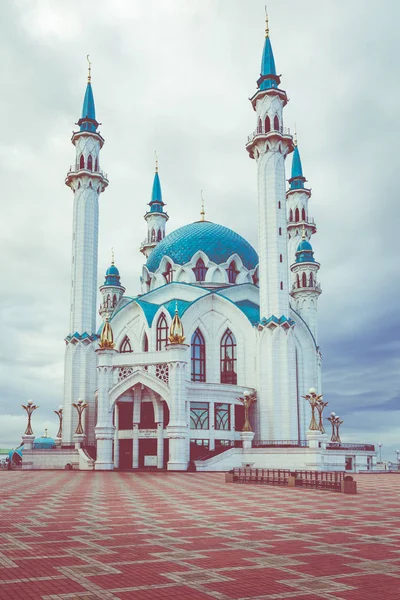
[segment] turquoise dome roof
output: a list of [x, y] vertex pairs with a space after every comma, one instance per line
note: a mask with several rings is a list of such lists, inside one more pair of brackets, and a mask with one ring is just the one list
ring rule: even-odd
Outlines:
[[117, 267], [113, 264], [112, 263], [108, 269], [107, 268], [106, 275], [104, 285], [117, 286], [121, 286], [120, 279], [119, 271]]
[[114, 275], [119, 276], [119, 271], [117, 267], [113, 264], [107, 269], [106, 274], [106, 276]]
[[33, 448], [44, 449], [51, 448], [55, 447], [56, 443], [54, 439], [50, 437], [46, 437], [45, 436], [41, 437], [35, 438], [33, 445]]
[[227, 227], [207, 221], [199, 221], [184, 226], [172, 232], [159, 242], [150, 255], [146, 264], [148, 270], [155, 273], [163, 257], [167, 255], [174, 263], [182, 265], [188, 263], [196, 252], [200, 250], [204, 252], [210, 260], [217, 264], [224, 263], [234, 253], [239, 255], [246, 269], [253, 269], [258, 263], [258, 255], [252, 246], [242, 237]]
[[310, 243], [307, 239], [302, 239], [297, 247], [296, 256], [296, 263], [305, 262], [316, 262], [313, 256], [314, 252]]

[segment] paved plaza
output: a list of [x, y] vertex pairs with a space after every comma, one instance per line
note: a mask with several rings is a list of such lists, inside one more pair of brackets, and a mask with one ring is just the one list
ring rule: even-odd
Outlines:
[[0, 476], [0, 600], [44, 599], [164, 599], [217, 600], [271, 599], [387, 600], [400, 598], [400, 475], [357, 475], [359, 495], [351, 496], [331, 492], [253, 485], [225, 484], [223, 474], [42, 472], [2, 472]]

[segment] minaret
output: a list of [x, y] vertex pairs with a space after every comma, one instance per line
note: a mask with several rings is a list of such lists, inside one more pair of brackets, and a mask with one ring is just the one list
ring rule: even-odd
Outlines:
[[291, 175], [289, 182], [290, 187], [286, 194], [287, 204], [287, 211], [288, 253], [288, 266], [290, 268], [294, 261], [298, 245], [302, 238], [303, 229], [308, 240], [316, 231], [316, 227], [313, 219], [309, 217], [308, 208], [308, 201], [311, 196], [311, 190], [305, 187], [306, 178], [303, 175], [302, 165], [299, 150], [297, 143], [297, 137], [295, 133], [294, 148]]
[[293, 149], [293, 141], [289, 131], [283, 127], [283, 109], [288, 102], [286, 92], [279, 88], [280, 78], [276, 73], [275, 63], [270, 39], [267, 19], [264, 45], [258, 89], [250, 100], [256, 115], [257, 130], [248, 138], [246, 147], [250, 155], [257, 163], [258, 191], [258, 223], [259, 231], [258, 244], [259, 262], [260, 322], [258, 328], [258, 345], [257, 360], [258, 364], [257, 399], [255, 406], [257, 417], [256, 440], [294, 440], [300, 438], [299, 409], [296, 390], [294, 322], [289, 315], [289, 283], [286, 200], [285, 158]]
[[160, 180], [158, 172], [158, 160], [156, 156], [155, 171], [152, 192], [151, 201], [149, 204], [150, 210], [143, 216], [147, 223], [147, 238], [142, 243], [140, 250], [145, 256], [147, 258], [152, 250], [165, 236], [165, 232], [166, 222], [169, 218], [168, 214], [164, 212], [163, 208], [165, 205], [162, 199], [162, 194]]
[[317, 279], [317, 274], [321, 265], [314, 260], [314, 254], [310, 242], [307, 240], [305, 228], [303, 228], [302, 238], [297, 248], [295, 261], [291, 267], [294, 281], [292, 287], [291, 295], [294, 301], [294, 308], [305, 321], [314, 337], [315, 341], [317, 340], [317, 305], [318, 297], [321, 293], [321, 289]]
[[125, 288], [121, 285], [119, 271], [114, 262], [114, 253], [112, 250], [112, 259], [111, 266], [107, 269], [104, 283], [100, 288], [100, 292], [102, 296], [102, 300], [99, 309], [99, 313], [104, 322], [108, 316], [110, 320], [119, 302], [125, 291]]
[[95, 424], [94, 395], [96, 388], [96, 357], [93, 345], [97, 342], [96, 327], [97, 272], [98, 254], [98, 196], [108, 185], [107, 175], [100, 169], [99, 157], [104, 140], [97, 130], [99, 124], [96, 119], [93, 92], [91, 82], [91, 66], [89, 61], [88, 80], [83, 104], [82, 115], [78, 122], [79, 130], [73, 133], [71, 141], [76, 151], [75, 164], [71, 166], [65, 181], [66, 185], [70, 187], [74, 195], [72, 255], [72, 270], [70, 316], [70, 332], [66, 340], [64, 399], [64, 412], [63, 443], [72, 442], [76, 421], [76, 415], [72, 405], [79, 397], [89, 404], [86, 414], [86, 430], [91, 443]]
[[278, 88], [281, 79], [276, 73], [275, 63], [270, 39], [267, 18], [260, 77], [257, 82], [258, 90], [250, 100], [256, 114], [257, 128], [249, 138], [246, 146], [251, 158], [256, 159], [258, 174], [258, 211], [259, 233], [258, 237], [260, 306], [260, 316], [265, 318], [287, 316], [289, 311], [289, 286], [287, 252], [287, 225], [285, 201], [285, 158], [293, 149], [293, 142], [289, 131], [283, 127], [283, 109], [287, 102], [286, 92]]

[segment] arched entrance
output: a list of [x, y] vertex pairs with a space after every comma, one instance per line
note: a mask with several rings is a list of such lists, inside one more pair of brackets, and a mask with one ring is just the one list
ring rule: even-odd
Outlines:
[[169, 442], [166, 431], [169, 420], [169, 409], [168, 404], [164, 397], [167, 387], [163, 382], [154, 381], [152, 376], [145, 372], [143, 378], [137, 373], [133, 373], [123, 381], [119, 382], [110, 392], [110, 400], [112, 405], [115, 433], [113, 452], [114, 466], [120, 469], [142, 469], [157, 470], [165, 469], [168, 460], [169, 448]]

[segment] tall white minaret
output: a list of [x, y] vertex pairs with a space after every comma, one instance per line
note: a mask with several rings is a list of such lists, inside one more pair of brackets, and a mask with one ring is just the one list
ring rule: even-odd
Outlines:
[[165, 205], [162, 199], [161, 185], [158, 170], [158, 160], [156, 157], [155, 170], [151, 200], [149, 204], [150, 208], [144, 216], [147, 224], [147, 237], [142, 243], [140, 250], [145, 256], [147, 258], [156, 245], [165, 237], [166, 222], [169, 218], [168, 214], [162, 209]]
[[100, 169], [100, 151], [105, 141], [97, 130], [99, 124], [96, 119], [94, 99], [91, 82], [91, 70], [89, 62], [88, 79], [81, 117], [78, 122], [79, 130], [73, 133], [71, 140], [76, 149], [75, 163], [70, 167], [65, 182], [71, 189], [74, 195], [70, 319], [69, 334], [66, 339], [63, 427], [63, 443], [72, 443], [77, 421], [76, 411], [71, 404], [81, 398], [89, 404], [86, 416], [87, 443], [94, 443], [95, 409], [94, 393], [96, 389], [96, 356], [94, 351], [97, 344], [96, 327], [97, 270], [98, 258], [98, 222], [99, 216], [98, 201], [99, 195], [108, 185], [107, 175]]
[[283, 109], [287, 102], [286, 92], [278, 88], [281, 79], [277, 74], [270, 39], [267, 19], [265, 40], [261, 68], [261, 75], [257, 82], [258, 90], [250, 100], [256, 114], [257, 128], [249, 138], [246, 146], [251, 158], [256, 159], [258, 172], [258, 213], [259, 233], [258, 238], [260, 306], [260, 317], [267, 319], [272, 316], [279, 318], [283, 315], [287, 317], [289, 312], [289, 292], [286, 202], [285, 158], [293, 149], [293, 141], [289, 131], [283, 127]]
[[259, 263], [260, 321], [258, 328], [258, 345], [257, 360], [258, 364], [257, 401], [255, 405], [257, 426], [256, 437], [260, 440], [299, 440], [301, 435], [299, 406], [296, 388], [294, 323], [289, 314], [289, 283], [286, 200], [285, 158], [293, 149], [293, 141], [289, 131], [283, 127], [283, 109], [287, 103], [286, 92], [278, 88], [281, 79], [276, 73], [275, 63], [270, 40], [267, 19], [260, 77], [257, 82], [258, 90], [250, 100], [256, 115], [256, 131], [249, 137], [246, 147], [250, 155], [257, 163], [258, 189], [258, 220], [259, 232], [258, 241]]
[[306, 179], [303, 175], [302, 165], [299, 150], [297, 143], [297, 136], [295, 135], [294, 145], [295, 144], [292, 163], [291, 176], [289, 183], [290, 187], [286, 194], [287, 206], [287, 213], [288, 253], [288, 264], [289, 269], [295, 260], [297, 248], [302, 238], [304, 231], [308, 241], [316, 232], [316, 226], [313, 218], [309, 216], [308, 202], [311, 195], [311, 190], [305, 186]]

